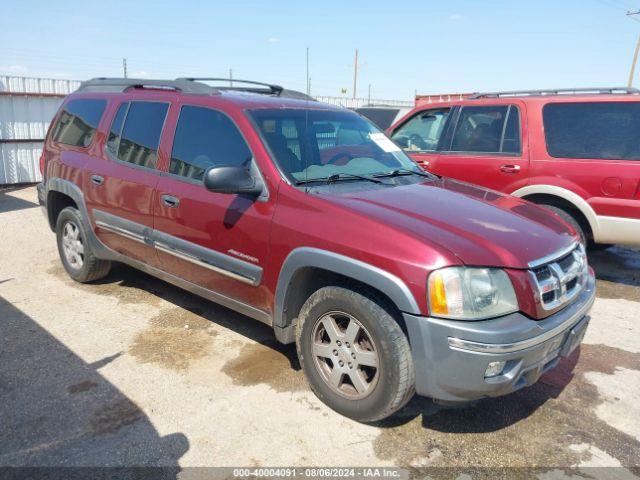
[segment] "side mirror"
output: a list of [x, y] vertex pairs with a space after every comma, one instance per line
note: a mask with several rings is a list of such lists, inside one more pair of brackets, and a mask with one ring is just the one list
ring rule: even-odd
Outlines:
[[262, 182], [257, 178], [251, 175], [249, 171], [242, 167], [221, 165], [223, 166], [214, 166], [207, 169], [204, 174], [203, 182], [206, 189], [213, 192], [227, 194], [238, 194], [258, 197], [262, 193], [263, 189]]

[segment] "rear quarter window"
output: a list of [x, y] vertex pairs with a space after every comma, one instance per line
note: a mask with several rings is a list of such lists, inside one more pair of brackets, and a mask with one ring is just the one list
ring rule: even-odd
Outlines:
[[89, 147], [93, 139], [97, 127], [106, 107], [106, 100], [96, 99], [76, 99], [68, 102], [64, 107], [62, 112], [53, 128], [52, 134], [52, 138], [55, 142], [84, 148]]
[[550, 103], [543, 107], [543, 119], [547, 151], [552, 158], [573, 158], [627, 160], [640, 160], [640, 143], [637, 139], [640, 135], [640, 102], [583, 102], [579, 103]]

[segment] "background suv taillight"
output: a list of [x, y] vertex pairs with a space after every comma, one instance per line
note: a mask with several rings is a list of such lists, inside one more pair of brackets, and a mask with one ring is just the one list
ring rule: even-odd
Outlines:
[[43, 176], [44, 175], [45, 159], [45, 151], [43, 148], [39, 161], [39, 166], [40, 172]]

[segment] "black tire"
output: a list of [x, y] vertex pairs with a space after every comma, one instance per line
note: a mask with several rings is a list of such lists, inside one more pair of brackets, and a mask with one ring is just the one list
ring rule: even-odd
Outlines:
[[578, 234], [580, 238], [581, 242], [585, 247], [589, 244], [589, 240], [583, 227], [573, 215], [565, 210], [561, 208], [554, 205], [544, 204], [538, 204], [542, 207], [556, 214], [566, 222], [573, 227], [573, 228]]
[[[320, 400], [339, 413], [360, 422], [374, 422], [386, 418], [404, 406], [411, 398], [415, 391], [414, 368], [408, 339], [394, 316], [395, 312], [385, 306], [384, 302], [373, 293], [342, 287], [333, 286], [322, 288], [310, 296], [303, 306], [299, 315], [296, 330], [296, 344], [299, 360], [311, 387]], [[362, 325], [365, 335], [370, 336], [378, 356], [377, 379], [364, 398], [347, 398], [336, 391], [325, 380], [312, 349], [318, 323], [329, 312], [343, 312], [350, 315]]]
[[592, 251], [602, 251], [607, 249], [613, 246], [615, 244], [607, 244], [590, 242], [588, 246], [588, 249]]
[[[88, 238], [85, 226], [79, 211], [73, 207], [66, 207], [60, 213], [56, 221], [56, 232], [58, 249], [61, 261], [67, 273], [72, 279], [81, 283], [85, 283], [97, 280], [104, 277], [108, 274], [111, 267], [111, 262], [97, 258], [92, 251], [90, 246], [86, 239]], [[83, 251], [81, 255], [82, 260], [82, 264], [72, 264], [65, 253], [63, 242], [64, 231], [68, 224], [78, 229], [78, 238], [82, 245]]]

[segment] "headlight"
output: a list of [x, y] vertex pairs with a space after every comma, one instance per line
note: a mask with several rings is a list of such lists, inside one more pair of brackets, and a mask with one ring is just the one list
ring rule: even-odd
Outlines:
[[518, 302], [511, 282], [506, 273], [502, 269], [490, 268], [449, 267], [433, 271], [430, 275], [428, 281], [428, 296], [431, 315], [438, 317], [466, 320], [478, 320], [508, 314], [518, 310]]

